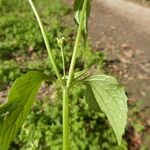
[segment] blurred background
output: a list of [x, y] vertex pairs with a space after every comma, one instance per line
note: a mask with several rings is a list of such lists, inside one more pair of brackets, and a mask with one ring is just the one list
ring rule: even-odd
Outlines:
[[[150, 0], [92, 0], [92, 10], [89, 22], [89, 38], [87, 51], [85, 51], [81, 43], [76, 66], [76, 71], [89, 67], [89, 72], [101, 73], [105, 73], [116, 76], [122, 85], [126, 87], [126, 92], [129, 98], [128, 103], [129, 109], [128, 118], [128, 122], [121, 146], [118, 146], [115, 136], [104, 114], [102, 113], [94, 113], [90, 111], [85, 103], [83, 95], [84, 91], [79, 88], [72, 91], [71, 98], [75, 101], [71, 101], [70, 112], [71, 144], [73, 150], [96, 150], [100, 149], [105, 150], [150, 150], [150, 100], [150, 20]], [[7, 95], [11, 85], [21, 75], [31, 70], [36, 70], [41, 71], [50, 76], [52, 80], [43, 85], [39, 93], [36, 101], [21, 131], [11, 145], [10, 150], [29, 150], [34, 148], [41, 150], [57, 150], [62, 149], [62, 139], [61, 98], [61, 93], [55, 84], [55, 77], [47, 56], [47, 52], [37, 22], [27, 1], [15, 0], [0, 0], [0, 103], [2, 103], [7, 99]], [[45, 26], [54, 55], [60, 70], [62, 73], [62, 67], [60, 51], [55, 38], [65, 36], [65, 46], [64, 44], [66, 64], [68, 70], [76, 33], [76, 28], [73, 17], [73, 0], [34, 0], [35, 4]]]

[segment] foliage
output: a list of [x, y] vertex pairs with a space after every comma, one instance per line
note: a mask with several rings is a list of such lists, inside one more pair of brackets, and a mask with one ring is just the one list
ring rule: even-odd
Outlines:
[[13, 5], [15, 5], [17, 8], [19, 1], [20, 0], [12, 0], [10, 1], [0, 0], [0, 10], [1, 12], [5, 11], [9, 11], [14, 9]]
[[20, 68], [19, 68], [17, 63], [16, 62], [12, 60], [8, 61], [7, 60], [5, 61], [0, 61], [0, 80], [1, 78], [0, 83], [1, 87], [8, 83], [9, 81], [9, 83], [13, 82], [16, 78], [20, 76], [21, 74]]
[[90, 76], [89, 78], [87, 78], [85, 83], [86, 87], [86, 93], [85, 98], [87, 101], [92, 110], [97, 111], [101, 111], [101, 110], [105, 113], [108, 118], [109, 121], [113, 128], [117, 138], [119, 144], [121, 143], [121, 139], [123, 134], [124, 134], [124, 127], [126, 126], [127, 122], [127, 108], [126, 104], [127, 102], [127, 98], [124, 92], [124, 89], [119, 86], [115, 78], [110, 76], [102, 75], [101, 75], [94, 76]]
[[[1, 51], [0, 54], [0, 58], [12, 58], [11, 56], [17, 53], [20, 54], [24, 53], [26, 54], [28, 53], [28, 49], [32, 48], [35, 51], [43, 51], [43, 49], [45, 49], [41, 33], [39, 32], [39, 28], [31, 14], [27, 1], [25, 2], [19, 2], [20, 5], [26, 7], [22, 10], [21, 11], [19, 5], [17, 8], [17, 4], [15, 0], [10, 2], [12, 6], [16, 6], [15, 10], [16, 10], [16, 12], [10, 9], [3, 14], [1, 10], [2, 15], [0, 17], [0, 47]], [[47, 30], [49, 34], [49, 41], [52, 43], [56, 43], [55, 38], [59, 36], [61, 32], [65, 32], [63, 28], [61, 28], [61, 22], [60, 20], [61, 16], [62, 16], [68, 12], [68, 9], [58, 0], [57, 0], [55, 5], [55, 0], [51, 1], [50, 10], [48, 6], [47, 8], [46, 2], [48, 3], [49, 1], [50, 0], [46, 0], [43, 4], [41, 1], [37, 1], [38, 6], [42, 9], [41, 7], [45, 7], [45, 12], [41, 11], [43, 14], [45, 18], [45, 24], [47, 24]], [[52, 44], [52, 48], [56, 49], [57, 45], [58, 44]], [[4, 3], [6, 3], [6, 6], [9, 6], [9, 1], [4, 1]], [[5, 5], [1, 6], [5, 7]]]
[[[130, 145], [134, 145], [136, 142], [134, 138], [134, 133], [142, 134], [145, 129], [143, 122], [146, 119], [141, 116], [141, 112], [139, 112], [140, 108], [142, 104], [142, 100], [139, 100], [130, 104], [128, 125], [126, 129], [126, 133], [122, 142], [121, 146], [116, 145], [116, 139], [111, 127], [110, 127], [105, 115], [102, 112], [96, 113], [90, 110], [84, 100], [84, 90], [74, 88], [71, 93], [71, 97], [75, 101], [71, 101], [71, 105], [77, 107], [71, 107], [70, 116], [71, 135], [72, 143], [72, 147], [76, 149], [93, 149], [97, 150], [98, 149], [102, 149], [109, 150], [110, 148], [114, 150], [128, 150]], [[55, 96], [51, 96], [50, 102], [46, 95], [46, 98], [36, 102], [26, 120], [21, 131], [11, 145], [10, 150], [14, 150], [18, 149], [23, 150], [31, 150], [31, 144], [40, 150], [44, 148], [50, 149], [49, 148], [55, 149], [55, 145], [58, 149], [62, 149], [62, 140], [58, 137], [62, 137], [62, 123], [61, 125], [62, 120], [61, 115], [62, 117], [61, 109], [62, 111], [61, 97], [56, 96], [54, 101], [53, 98]], [[141, 145], [147, 150], [146, 145]], [[131, 128], [133, 128], [133, 133], [130, 132]], [[60, 95], [62, 94], [55, 93], [55, 95]], [[133, 138], [133, 140], [129, 138]]]
[[[0, 89], [5, 89], [6, 86], [10, 85], [20, 76], [28, 71], [39, 71], [43, 72], [51, 77], [51, 80], [54, 80], [55, 75], [52, 71], [49, 60], [43, 56], [41, 58], [41, 51], [38, 52], [40, 53], [34, 53], [30, 55], [34, 55], [34, 61], [24, 57], [27, 57], [26, 54], [21, 56], [17, 56], [17, 58], [21, 59], [21, 62], [16, 60], [1, 60], [0, 63]], [[98, 52], [92, 52], [90, 47], [88, 46], [86, 52], [82, 52], [84, 47], [80, 47], [80, 51], [83, 53], [82, 54], [80, 53], [78, 54], [85, 56], [81, 59], [80, 57], [78, 60], [76, 66], [76, 71], [80, 71], [82, 69], [93, 66], [95, 68], [96, 72], [100, 72], [101, 74], [103, 71], [102, 67], [103, 68], [105, 56], [103, 53], [96, 51]], [[67, 65], [70, 61], [71, 52], [70, 51], [71, 46], [69, 47], [66, 46], [65, 56], [66, 62], [66, 68], [69, 68], [69, 65]], [[59, 50], [57, 50], [53, 53], [57, 61], [58, 66], [61, 71], [62, 69], [61, 55], [57, 52], [59, 52]], [[66, 33], [66, 37], [68, 36]], [[87, 62], [86, 64], [83, 62]]]
[[[71, 93], [73, 94], [71, 96], [74, 101], [71, 101], [70, 115], [71, 139], [71, 149], [79, 150], [77, 149], [86, 150], [84, 149], [91, 150], [104, 149], [109, 150], [110, 148], [114, 150], [127, 150], [127, 143], [123, 139], [121, 146], [118, 146], [115, 136], [112, 129], [109, 125], [108, 121], [107, 121], [105, 116], [102, 112], [98, 113], [94, 113], [93, 111], [89, 111], [88, 107], [84, 100], [84, 90], [74, 88]], [[41, 101], [37, 101], [24, 124], [22, 129], [15, 140], [12, 144], [10, 148], [12, 150], [18, 149], [23, 150], [31, 150], [32, 145], [36, 147], [36, 149], [42, 150], [45, 149], [62, 149], [62, 123], [61, 125], [62, 119], [62, 115], [61, 111], [62, 111], [61, 97], [56, 97], [54, 102], [47, 99]], [[57, 95], [61, 95], [58, 92]]]
[[[75, 20], [78, 26], [80, 24], [82, 13], [83, 6], [84, 0], [75, 0], [74, 4], [75, 16]], [[84, 22], [82, 26], [82, 31], [84, 38], [86, 38], [88, 30], [88, 20], [90, 15], [91, 7], [91, 0], [88, 0], [85, 13], [84, 16], [85, 17]]]
[[13, 140], [16, 135], [16, 134], [21, 127], [28, 114], [31, 107], [33, 105], [34, 99], [39, 88], [42, 82], [42, 81], [46, 79], [46, 76], [39, 72], [28, 72], [28, 73], [22, 76], [15, 81], [8, 96], [8, 101], [0, 107], [0, 149], [5, 150], [7, 150], [11, 141]]
[[33, 28], [35, 25], [34, 21], [27, 17], [26, 19], [22, 18], [22, 16], [9, 16], [11, 15], [7, 16], [1, 17], [0, 22], [0, 38], [1, 36], [0, 48], [1, 50], [0, 57], [8, 57], [13, 51], [13, 53], [19, 50], [25, 50], [27, 53], [26, 49], [29, 49], [29, 47], [34, 47], [36, 50], [42, 43], [42, 37], [38, 32], [38, 27]]

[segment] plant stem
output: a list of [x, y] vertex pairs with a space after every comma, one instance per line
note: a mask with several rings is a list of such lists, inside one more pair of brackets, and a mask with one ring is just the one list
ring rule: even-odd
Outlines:
[[84, 21], [85, 13], [87, 5], [87, 2], [89, 1], [85, 0], [84, 1], [84, 2], [81, 14], [80, 21], [79, 25], [76, 39], [74, 48], [72, 58], [70, 67], [69, 72], [67, 84], [67, 87], [71, 87], [69, 86], [71, 85], [74, 73], [74, 69], [77, 55], [79, 44], [81, 38], [81, 34]]
[[70, 67], [69, 72], [69, 76], [67, 82], [66, 88], [63, 89], [63, 150], [68, 150], [70, 149], [69, 134], [69, 115], [68, 117], [69, 111], [69, 90], [72, 83], [72, 81], [74, 73], [74, 69], [77, 55], [79, 44], [81, 37], [82, 28], [84, 20], [84, 17], [86, 9], [87, 3], [89, 1], [85, 0], [84, 0], [83, 9], [82, 7], [82, 12], [80, 20], [80, 24], [79, 25], [76, 39], [74, 48], [72, 58]]
[[64, 88], [63, 91], [63, 117], [62, 115], [63, 119], [63, 150], [69, 150], [70, 146], [69, 139], [69, 115], [68, 117], [69, 111], [69, 100], [68, 95], [69, 89], [68, 88]]
[[61, 51], [62, 58], [63, 68], [64, 79], [66, 79], [65, 76], [66, 76], [65, 69], [65, 59], [64, 54], [63, 47], [60, 47]]
[[42, 33], [43, 38], [47, 49], [50, 60], [52, 64], [52, 66], [59, 81], [62, 86], [63, 84], [60, 73], [59, 73], [56, 63], [55, 63], [53, 55], [51, 49], [47, 36], [43, 25], [41, 20], [33, 3], [32, 0], [28, 0], [35, 15], [37, 20]]
[[[63, 150], [69, 150], [70, 146], [69, 137], [69, 115], [68, 117], [69, 111], [69, 90], [72, 83], [72, 81], [74, 73], [74, 69], [77, 55], [79, 44], [81, 37], [82, 28], [84, 21], [85, 13], [87, 5], [88, 0], [84, 0], [84, 2], [81, 14], [80, 21], [78, 29], [77, 35], [73, 52], [71, 63], [69, 71], [69, 76], [68, 78], [66, 87], [63, 86]], [[63, 85], [63, 83], [57, 67], [53, 57], [49, 43], [42, 23], [34, 5], [32, 1], [33, 0], [28, 0], [31, 6], [39, 24], [43, 37], [45, 42], [50, 59], [54, 70], [60, 83]], [[64, 67], [64, 53], [63, 56], [63, 69]], [[61, 51], [63, 52], [62, 49]]]

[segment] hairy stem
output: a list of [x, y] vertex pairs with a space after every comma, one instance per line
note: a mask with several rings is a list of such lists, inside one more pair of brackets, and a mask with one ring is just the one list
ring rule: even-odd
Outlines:
[[63, 84], [60, 73], [59, 73], [56, 63], [55, 63], [53, 55], [51, 49], [47, 36], [43, 25], [41, 20], [33, 3], [32, 0], [28, 0], [35, 15], [38, 22], [39, 26], [41, 30], [42, 35], [47, 49], [50, 60], [52, 64], [52, 66], [59, 81], [62, 86]]
[[70, 67], [69, 72], [68, 80], [67, 83], [67, 87], [70, 87], [71, 85], [74, 73], [74, 69], [77, 55], [78, 51], [79, 44], [81, 37], [82, 27], [84, 22], [84, 18], [87, 5], [87, 2], [89, 1], [85, 0], [84, 1], [84, 2], [81, 14], [80, 21], [79, 25], [76, 39], [74, 48], [72, 58]]

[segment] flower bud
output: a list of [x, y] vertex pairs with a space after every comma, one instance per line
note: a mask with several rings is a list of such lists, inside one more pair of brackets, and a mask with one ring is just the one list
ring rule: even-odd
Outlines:
[[64, 43], [65, 38], [63, 37], [59, 38], [55, 38], [57, 39], [57, 42], [58, 46], [62, 48]]

